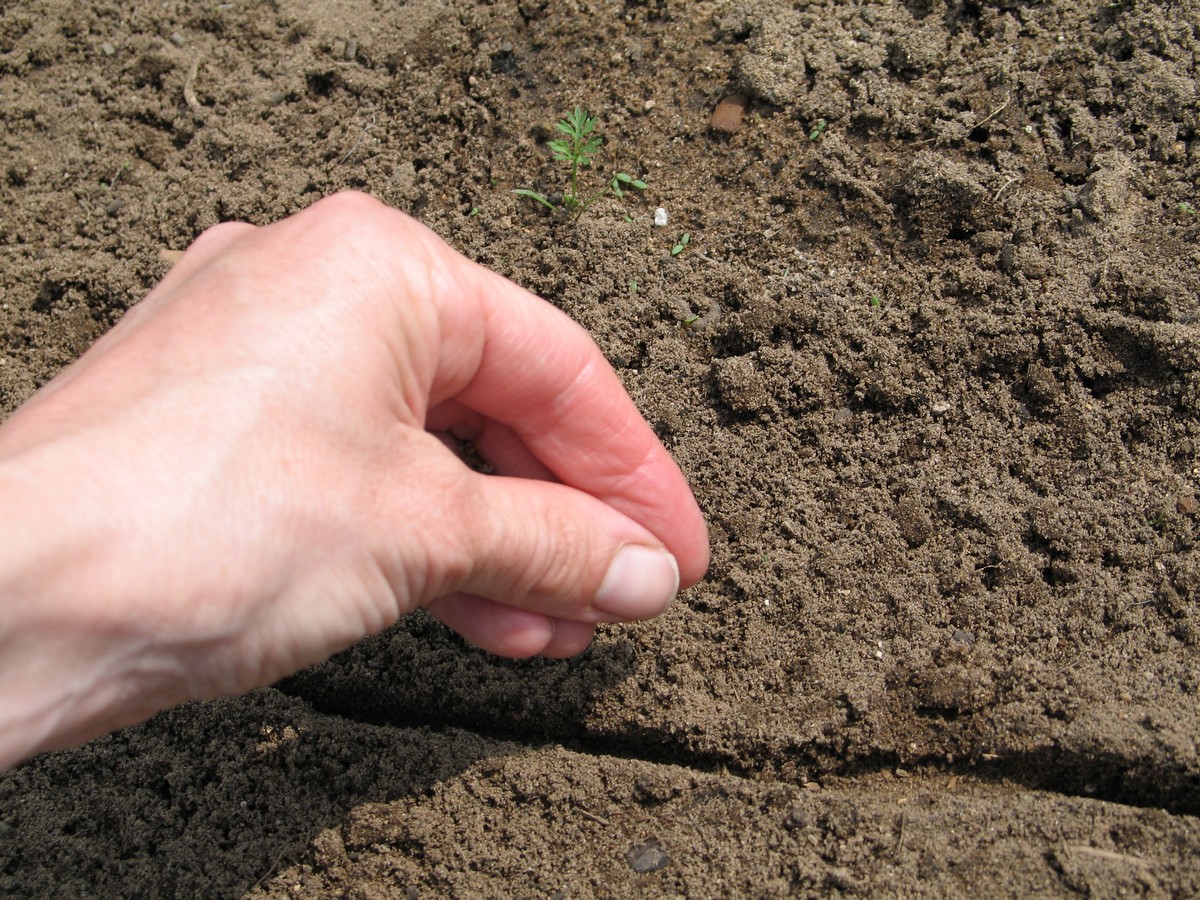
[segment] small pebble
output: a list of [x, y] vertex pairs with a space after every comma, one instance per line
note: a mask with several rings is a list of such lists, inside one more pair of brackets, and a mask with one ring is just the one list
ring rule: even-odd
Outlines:
[[806, 827], [809, 823], [809, 817], [803, 806], [796, 805], [790, 809], [784, 826], [793, 829]]
[[668, 223], [668, 214], [665, 208], [660, 207], [655, 209], [654, 218], [654, 225], [657, 227], [665, 227]]
[[106, 56], [112, 56], [115, 54], [116, 50], [113, 44], [107, 41], [101, 43], [99, 48], [102, 54]]
[[183, 35], [177, 31], [176, 31], [171, 34], [170, 39], [171, 43], [178, 47], [183, 47], [186, 41]]
[[833, 421], [836, 423], [845, 422], [853, 417], [853, 413], [851, 409], [847, 407], [842, 407], [834, 414]]
[[1176, 507], [1178, 512], [1185, 515], [1193, 515], [1200, 511], [1200, 500], [1193, 496], [1184, 496], [1177, 499]]
[[634, 872], [645, 873], [657, 871], [667, 866], [670, 862], [670, 858], [663, 850], [657, 840], [652, 839], [631, 849], [626, 854], [627, 861]]
[[726, 97], [719, 102], [710, 119], [710, 128], [715, 131], [731, 134], [740, 130], [747, 103], [747, 98], [744, 94], [736, 93]]

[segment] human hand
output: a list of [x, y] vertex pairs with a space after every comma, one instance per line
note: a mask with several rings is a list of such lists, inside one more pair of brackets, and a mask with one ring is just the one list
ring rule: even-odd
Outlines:
[[[204, 233], [144, 301], [0, 428], [0, 767], [30, 753], [77, 743], [181, 701], [244, 692], [327, 657], [422, 605], [473, 643], [500, 655], [570, 657], [588, 646], [596, 624], [657, 616], [677, 592], [701, 578], [709, 559], [704, 521], [682, 476], [586, 333], [552, 306], [452, 251], [423, 225], [362, 195], [340, 194], [269, 227], [223, 224]], [[469, 440], [496, 475], [473, 472], [451, 449], [455, 439]]]

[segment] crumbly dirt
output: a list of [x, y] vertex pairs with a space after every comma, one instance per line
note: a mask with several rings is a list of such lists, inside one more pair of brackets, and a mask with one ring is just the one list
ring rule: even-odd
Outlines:
[[[608, 629], [577, 660], [505, 662], [475, 651], [420, 613], [331, 661], [243, 699], [183, 707], [75, 751], [43, 756], [0, 777], [0, 894], [7, 896], [777, 896], [791, 894], [1191, 896], [1200, 893], [1200, 500], [1199, 5], [1193, 0], [750, 2], [479, 0], [67, 3], [26, 1], [0, 7], [0, 244], [0, 414], [7, 414], [121, 316], [167, 269], [164, 257], [219, 220], [273, 221], [341, 188], [363, 189], [427, 222], [457, 248], [550, 299], [590, 329], [693, 484], [712, 528], [710, 575], [656, 622]], [[646, 177], [645, 195], [598, 201], [574, 224], [511, 190], [561, 191], [565, 179], [545, 148], [554, 120], [577, 105], [597, 113], [605, 141], [591, 185], [619, 170]], [[748, 98], [738, 131], [712, 130], [712, 111], [732, 93]]]

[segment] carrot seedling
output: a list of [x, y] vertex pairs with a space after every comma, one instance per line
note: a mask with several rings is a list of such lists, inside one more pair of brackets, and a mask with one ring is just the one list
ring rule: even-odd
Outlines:
[[[563, 194], [561, 205], [572, 218], [578, 218], [593, 202], [610, 193], [620, 200], [628, 189], [644, 190], [648, 187], [644, 181], [624, 172], [617, 172], [605, 188], [595, 195], [587, 197], [579, 190], [579, 171], [590, 166], [602, 143], [602, 139], [595, 133], [597, 120], [584, 110], [576, 107], [569, 115], [555, 124], [555, 130], [566, 136], [548, 142], [556, 161], [570, 164], [571, 170], [569, 187]], [[545, 194], [529, 189], [518, 189], [513, 191], [516, 195], [529, 198], [551, 209], [557, 209], [556, 205]]]

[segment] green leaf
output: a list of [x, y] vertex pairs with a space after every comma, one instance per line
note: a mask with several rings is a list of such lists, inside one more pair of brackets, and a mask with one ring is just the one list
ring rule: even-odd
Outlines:
[[648, 187], [647, 183], [639, 179], [640, 180], [635, 180], [630, 183], [632, 187], [640, 190], [644, 190]]
[[532, 199], [553, 210], [555, 207], [545, 196], [535, 191], [527, 189], [515, 189], [513, 193], [520, 196]]

